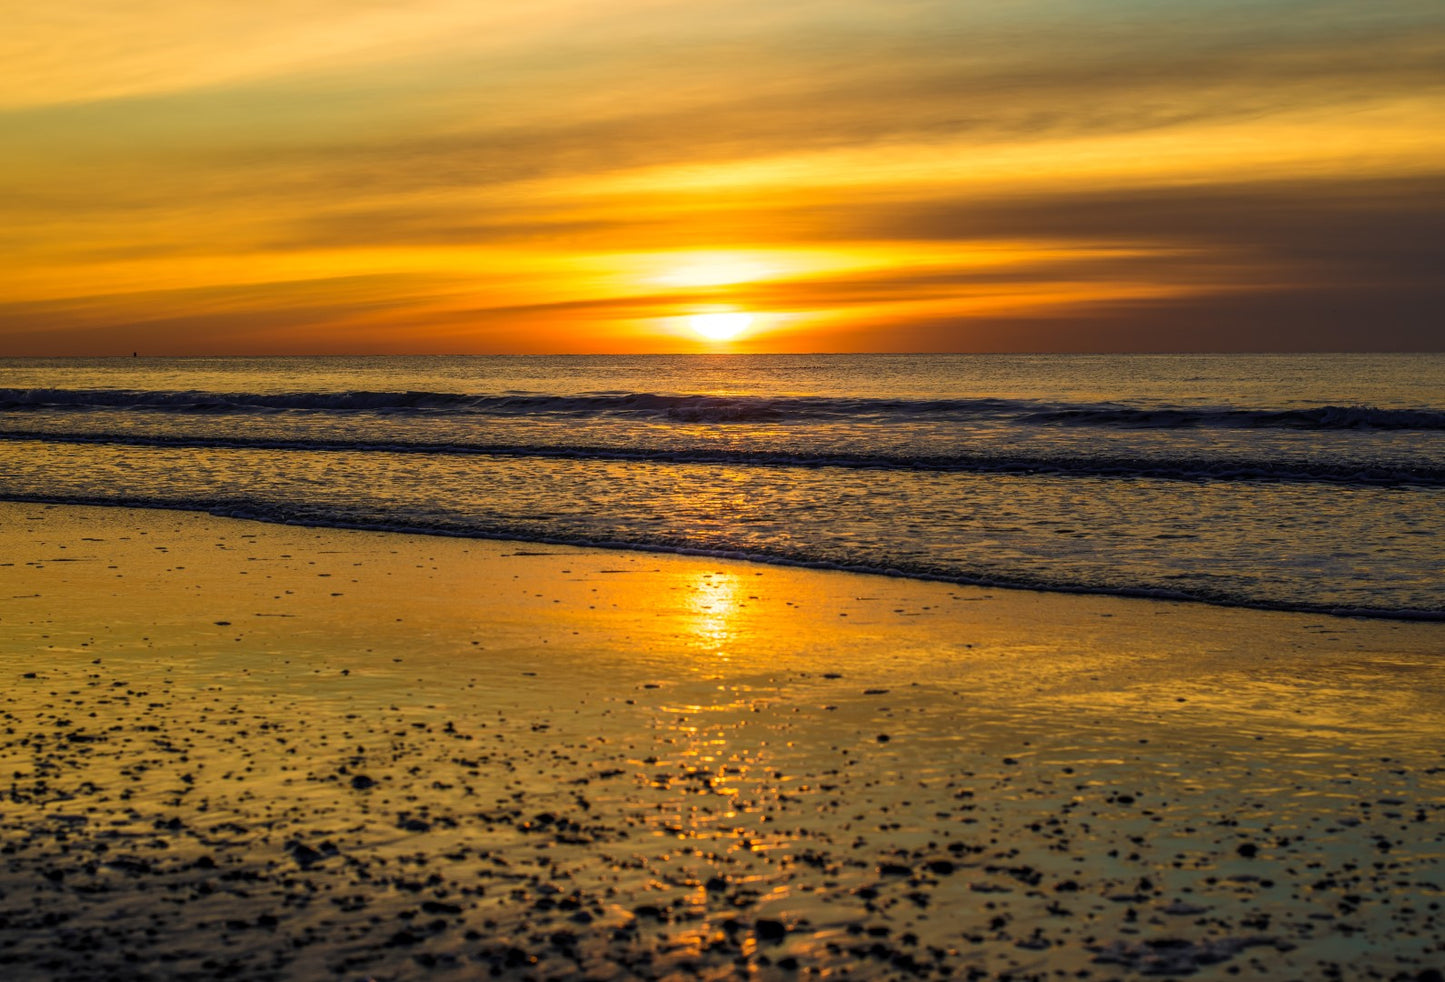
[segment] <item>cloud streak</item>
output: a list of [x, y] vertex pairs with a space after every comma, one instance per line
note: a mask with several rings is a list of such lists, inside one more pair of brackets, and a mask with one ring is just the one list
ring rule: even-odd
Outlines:
[[[56, 350], [82, 350], [114, 326], [193, 321], [213, 325], [215, 351], [256, 337], [222, 315], [225, 296], [281, 325], [294, 306], [292, 349], [331, 349], [364, 320], [367, 350], [419, 350], [509, 348], [499, 318], [547, 318], [549, 343], [567, 351], [568, 325], [590, 346], [601, 328], [623, 349], [671, 343], [647, 324], [706, 299], [683, 288], [658, 292], [621, 272], [634, 254], [769, 249], [829, 256], [819, 269], [775, 275], [731, 292], [734, 302], [798, 313], [772, 341], [820, 348], [906, 342], [966, 346], [981, 318], [1036, 318], [1037, 330], [1073, 314], [1097, 326], [1106, 315], [1133, 323], [1158, 310], [1259, 309], [1258, 324], [1294, 309], [1280, 299], [1317, 289], [1349, 296], [1335, 310], [1414, 309], [1445, 295], [1440, 258], [1445, 166], [1445, 12], [1429, 3], [1204, 2], [1186, 7], [1108, 0], [1089, 6], [1048, 0], [1001, 4], [838, 2], [682, 4], [652, 0], [493, 5], [447, 0], [230, 4], [206, 0], [165, 18], [153, 0], [84, 0], [55, 14], [27, 7], [0, 45], [17, 81], [0, 100], [0, 243], [12, 261], [0, 275], [0, 354], [52, 340]], [[1006, 266], [978, 267], [980, 250], [1010, 253]], [[1399, 344], [1430, 343], [1429, 336], [1401, 326]], [[1359, 343], [1382, 335], [1360, 315]], [[890, 326], [865, 344], [868, 317]]]

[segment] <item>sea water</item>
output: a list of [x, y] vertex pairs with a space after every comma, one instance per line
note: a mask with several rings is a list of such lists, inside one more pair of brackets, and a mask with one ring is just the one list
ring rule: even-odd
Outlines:
[[0, 498], [189, 509], [267, 521], [686, 552], [1003, 586], [1187, 599], [1223, 604], [1445, 619], [1445, 355], [1159, 356], [829, 355], [0, 360]]

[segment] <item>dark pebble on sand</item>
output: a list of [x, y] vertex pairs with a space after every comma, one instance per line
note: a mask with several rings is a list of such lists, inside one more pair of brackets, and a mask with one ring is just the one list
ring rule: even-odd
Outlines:
[[786, 936], [787, 930], [785, 926], [781, 921], [766, 918], [757, 920], [754, 926], [754, 932], [759, 941], [775, 942], [780, 941]]
[[1252, 843], [1243, 843], [1237, 847], [1236, 851], [1241, 857], [1248, 858], [1254, 858], [1258, 852], [1258, 847]]
[[376, 782], [368, 776], [360, 774], [353, 776], [350, 783], [352, 788], [358, 790], [365, 790], [375, 786]]
[[300, 842], [294, 841], [288, 844], [287, 848], [295, 862], [304, 867], [310, 866], [324, 859], [326, 854]]

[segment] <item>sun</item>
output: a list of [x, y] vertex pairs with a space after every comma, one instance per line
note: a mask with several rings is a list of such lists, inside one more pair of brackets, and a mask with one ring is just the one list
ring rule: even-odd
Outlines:
[[695, 333], [710, 340], [721, 341], [732, 339], [747, 329], [753, 321], [752, 315], [740, 312], [723, 312], [721, 313], [705, 313], [693, 315], [690, 319], [690, 326]]

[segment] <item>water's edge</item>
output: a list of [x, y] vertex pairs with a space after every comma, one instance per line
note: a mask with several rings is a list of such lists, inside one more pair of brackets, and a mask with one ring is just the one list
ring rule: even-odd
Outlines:
[[952, 576], [898, 568], [821, 562], [759, 551], [715, 550], [677, 545], [559, 536], [525, 536], [480, 530], [390, 523], [323, 520], [299, 516], [274, 516], [233, 504], [180, 503], [138, 498], [69, 497], [0, 493], [0, 500], [22, 504], [143, 509], [208, 515], [218, 518], [290, 526], [540, 544], [618, 551], [655, 553], [716, 559], [953, 584], [962, 586], [1198, 604], [1222, 608], [1417, 622], [1445, 622], [1445, 611], [1356, 607], [1348, 608], [1310, 603], [1274, 603], [1234, 598], [1209, 597], [1153, 588], [1108, 587], [1068, 584], [1045, 584], [999, 578]]

